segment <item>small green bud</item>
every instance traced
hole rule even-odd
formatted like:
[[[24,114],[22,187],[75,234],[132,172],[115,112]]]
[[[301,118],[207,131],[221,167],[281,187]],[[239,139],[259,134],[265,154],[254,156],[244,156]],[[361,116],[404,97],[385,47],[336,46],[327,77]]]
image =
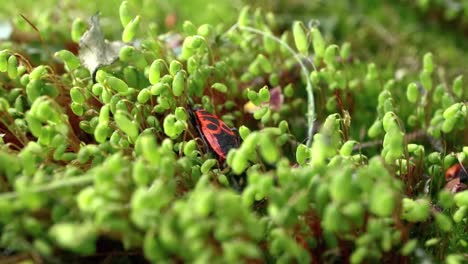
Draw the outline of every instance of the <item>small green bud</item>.
[[[142,135],[139,139],[140,143],[142,147],[142,151],[144,158],[148,161],[153,164],[157,164],[160,160],[160,156],[158,148],[156,142],[155,138],[151,135],[140,134]]]
[[[215,159],[208,159],[202,164],[201,168],[201,172],[204,174],[207,174],[211,169],[217,162],[217,160]]]
[[[80,39],[87,29],[87,26],[85,22],[80,18],[76,18],[73,22],[72,24],[71,33],[71,37],[74,42],[77,43],[81,40]]]
[[[436,223],[441,230],[445,232],[448,232],[452,230],[452,222],[450,218],[449,217],[442,213],[437,213],[435,216]]]
[[[1,97],[0,98],[0,112],[6,112],[10,107],[9,103],[5,98]]]
[[[234,173],[238,175],[242,173],[247,168],[249,164],[246,156],[242,151],[238,150],[239,151],[236,151],[232,159],[232,163],[231,166],[233,170]]]
[[[371,138],[375,138],[382,134],[383,133],[383,129],[382,122],[381,120],[376,120],[371,126],[368,131],[368,136]]]
[[[281,132],[281,133],[285,134],[289,132],[289,126],[287,121],[286,120],[282,120],[279,124],[278,127],[280,128]]]
[[[432,238],[430,239],[425,242],[425,246],[428,247],[434,246],[438,244],[440,241],[440,239],[438,238]]]
[[[383,127],[385,131],[385,132],[390,133],[394,131],[399,128],[398,127],[395,118],[396,118],[394,113],[392,112],[387,112],[384,116],[382,120]]]
[[[121,138],[120,131],[115,130],[117,131],[115,131],[113,132],[109,140],[110,144],[113,146],[114,146],[118,147],[122,137]]]
[[[172,84],[172,89],[174,96],[180,96],[183,94],[185,87],[185,75],[183,71],[180,71],[175,74]],[[171,64],[172,66],[172,63]]]
[[[419,76],[421,83],[425,89],[429,91],[432,90],[432,80],[431,73],[426,71],[422,71]]]
[[[160,73],[161,61],[159,60],[155,60],[151,65],[149,71],[149,80],[152,85],[154,85],[158,83],[160,79]]]
[[[70,89],[70,96],[73,102],[80,104],[81,104],[85,103],[85,99],[82,93],[81,92],[81,88],[77,87],[74,87]]]
[[[141,159],[137,159],[133,164],[132,173],[132,177],[137,186],[147,186],[151,183],[152,177],[152,176],[149,171],[146,167],[144,161]]]
[[[227,93],[228,89],[226,85],[221,83],[215,83],[210,87],[217,90],[222,93]]]
[[[9,78],[11,79],[15,79],[18,75],[18,63],[17,59],[15,55],[10,55],[8,59],[7,72]]]
[[[270,100],[270,94],[269,90],[267,86],[265,86],[261,88],[258,93],[258,96],[261,102],[269,102]]]
[[[35,80],[40,79],[47,74],[47,69],[44,65],[40,65],[32,70],[29,75],[30,80]]]
[[[190,75],[194,74],[198,68],[199,66],[199,61],[197,60],[195,56],[192,56],[188,58],[187,63],[187,70]]]
[[[366,78],[368,80],[376,80],[378,78],[379,74],[379,73],[375,64],[376,63],[369,63],[368,66]]]
[[[305,165],[306,160],[310,157],[310,149],[305,146],[306,145],[301,144],[297,147],[296,154],[296,160],[301,166]]]
[[[359,193],[355,186],[352,182],[352,174],[348,171],[343,171],[333,177],[330,184],[330,192],[331,196],[335,201],[339,202],[343,202],[352,200],[357,195],[359,195]]]
[[[463,105],[463,103],[455,103],[446,109],[443,113],[443,117],[446,119],[455,119],[457,112],[458,112],[462,109]]]
[[[348,140],[348,141],[344,143],[340,150],[340,155],[345,156],[350,156],[352,153],[353,147],[359,142],[357,142],[353,140]]]
[[[49,235],[62,247],[80,254],[90,254],[94,253],[96,249],[95,242],[97,235],[97,233],[93,225],[89,223],[82,224],[66,222],[58,223],[52,226],[49,231]]]
[[[14,107],[18,112],[23,113],[25,112],[24,105],[24,100],[24,96],[21,95],[16,98],[14,103]]]
[[[280,158],[280,154],[276,145],[270,137],[266,135],[264,135],[260,137],[259,144],[260,153],[265,161],[266,162],[270,164],[274,163]]]
[[[197,29],[194,24],[190,21],[184,21],[183,26],[182,25],[184,33],[190,36],[195,35],[197,33]]]
[[[128,92],[128,85],[122,80],[113,76],[109,75],[110,76],[107,76],[104,83],[114,90],[122,94]]]
[[[137,97],[137,101],[142,104],[144,104],[150,99],[151,95],[150,90],[146,88],[143,88],[139,93]]]
[[[426,53],[423,58],[423,67],[424,71],[429,72],[427,73],[432,73],[433,71],[433,57],[432,53],[428,52],[430,53]]]
[[[359,247],[353,252],[350,258],[350,263],[355,264],[362,263],[365,259],[369,252],[368,248],[364,247]]]
[[[328,68],[333,69],[334,69],[334,65],[336,64],[336,54],[338,50],[338,46],[336,45],[330,45],[326,48],[324,56],[324,61]]]
[[[175,125],[177,121],[177,120],[175,116],[176,115],[170,114],[166,116],[163,122],[163,125],[164,133],[171,138],[177,138],[179,135],[178,130]]]
[[[139,129],[137,125],[128,118],[125,113],[119,110],[115,115],[114,118],[119,128],[126,134],[134,141],[137,139],[139,133]]]
[[[452,90],[455,95],[460,98],[463,96],[463,75],[462,77],[461,75],[454,79],[452,87]]]
[[[104,88],[101,84],[97,83],[93,85],[92,88],[92,93],[97,96],[101,96],[101,94]]]
[[[140,16],[136,16],[135,18],[126,25],[122,34],[122,41],[125,42],[131,42],[135,36],[136,34],[136,32],[140,22]]]
[[[442,208],[446,209],[450,209],[453,205],[453,196],[450,192],[449,190],[443,189],[443,190],[439,192],[438,199],[438,204],[443,207]]]
[[[248,16],[249,10],[249,6],[244,6],[246,7],[243,7],[240,13],[237,21],[238,25],[242,27],[247,26],[249,21]]]
[[[414,103],[418,100],[419,92],[417,85],[414,83],[410,83],[407,88],[406,95],[409,102]]]
[[[247,96],[250,101],[254,102],[259,101],[258,99],[258,95],[255,91],[250,89],[249,87],[247,90]]]
[[[137,57],[135,54],[137,53],[134,47],[132,46],[124,46],[120,49],[119,53],[119,57],[120,61],[129,62],[133,59]]]
[[[185,108],[181,107],[177,107],[175,110],[175,115],[177,120],[181,120],[186,121],[188,118],[188,116],[185,110]]]
[[[350,202],[345,206],[344,206],[342,211],[345,215],[350,217],[352,219],[357,223],[360,224],[363,222],[364,212],[364,207],[360,202],[356,201],[354,202]]]
[[[405,243],[401,250],[401,254],[404,256],[409,256],[414,250],[417,246],[418,239],[412,239]]]
[[[185,156],[189,156],[196,150],[197,146],[196,142],[195,140],[191,140],[184,144],[184,148],[183,151]]]
[[[454,199],[455,202],[457,206],[461,207],[464,206],[468,206],[468,190],[466,190],[455,194]]]
[[[269,111],[269,107],[261,107],[261,108],[255,111],[253,115],[254,117],[254,119],[258,120],[265,116],[268,112]]]
[[[239,128],[239,133],[242,139],[245,140],[251,132],[251,130],[247,127],[243,125],[240,127]]]
[[[64,62],[69,71],[72,71],[76,69],[80,66],[80,62],[78,58],[71,52],[67,50],[62,50],[55,53],[55,57],[57,57],[61,58]]]
[[[82,116],[84,112],[84,108],[83,108],[82,104],[76,103],[77,102],[72,102],[70,105],[70,107],[73,113],[78,116]]]
[[[333,203],[331,203],[326,207],[323,218],[322,223],[322,227],[326,230],[332,232],[336,232],[341,230],[346,229],[346,224],[343,217],[340,213],[338,206]]]
[[[170,72],[171,76],[174,76],[183,69],[183,68],[182,64],[178,61],[176,60],[172,60],[169,66],[169,74]]]
[[[284,93],[285,97],[286,97],[290,98],[294,96],[294,89],[292,85],[293,84],[288,84],[284,89]]]
[[[428,201],[424,199],[421,199],[414,201],[408,198],[404,198],[403,201],[403,219],[405,219],[411,222],[421,222],[426,220],[430,215],[430,205]]]
[[[169,74],[167,74],[163,76],[162,77],[160,81],[161,82],[165,84],[172,84],[173,80],[173,76]]]
[[[455,223],[459,223],[464,219],[467,214],[468,210],[468,206],[462,206],[458,208],[453,215],[453,219]]]
[[[445,259],[445,263],[450,264],[460,264],[464,262],[464,260],[466,260],[465,256],[461,254],[448,254]],[[462,239],[460,239],[460,244],[463,245],[462,241],[465,241]],[[466,247],[466,241],[464,246]]]
[[[392,213],[396,203],[395,198],[393,194],[393,190],[389,188],[389,187],[382,183],[383,184],[377,184],[372,190],[369,207],[370,211],[378,216],[383,217],[390,216]]]
[[[6,72],[8,67],[8,58],[9,54],[8,50],[1,50],[0,53],[0,72]]]
[[[153,95],[159,95],[166,94],[166,92],[170,90],[170,86],[164,83],[157,83],[151,87],[150,92]]]
[[[195,36],[194,35],[190,41],[190,48],[195,50],[196,49],[200,48],[206,41],[202,36],[196,35]]]
[[[120,6],[119,11],[120,20],[123,27],[125,27],[131,22],[132,18],[128,1],[123,1]]]
[[[197,34],[202,36],[205,37],[209,37],[213,31],[213,26],[209,24],[204,24],[200,26],[197,31]]]
[[[342,59],[343,60],[348,60],[350,58],[351,50],[351,44],[348,42],[346,42],[342,44],[340,51],[340,56]]]
[[[104,123],[99,123],[94,131],[94,135],[97,142],[99,143],[103,143],[106,141],[109,132],[108,125]]]
[[[458,121],[457,118],[448,118],[450,119],[445,119],[442,124],[441,130],[445,133],[449,133],[453,130],[455,126]]]
[[[308,51],[309,41],[308,41],[306,32],[305,32],[303,23],[300,21],[295,21],[293,24],[293,36],[297,50],[301,53],[305,55],[307,55]]]
[[[418,121],[417,117],[414,115],[409,115],[407,121],[408,125],[411,127],[413,127],[417,125]]]
[[[314,47],[315,55],[319,58],[323,58],[325,54],[325,42],[320,31],[316,28],[312,28],[311,30],[313,49]]]
[[[112,97],[112,92],[108,89],[103,89],[101,93],[101,98],[103,103],[108,104],[110,103],[113,96]]]

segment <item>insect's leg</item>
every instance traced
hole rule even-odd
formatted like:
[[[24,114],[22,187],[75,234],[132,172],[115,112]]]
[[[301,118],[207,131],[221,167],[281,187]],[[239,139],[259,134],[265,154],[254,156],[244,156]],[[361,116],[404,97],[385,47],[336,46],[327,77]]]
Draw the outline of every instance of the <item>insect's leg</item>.
[[[239,193],[241,193],[243,189],[237,180],[238,179],[235,179],[236,176],[231,174],[227,176],[230,186]]]
[[[198,126],[196,126],[196,128],[200,137],[201,138],[206,151],[206,152],[210,152],[210,149],[208,144],[206,140],[206,139]]]
[[[242,193],[243,190],[246,186],[246,172],[245,172],[240,175],[234,175],[232,172],[227,175],[227,176],[230,186],[239,193]]]

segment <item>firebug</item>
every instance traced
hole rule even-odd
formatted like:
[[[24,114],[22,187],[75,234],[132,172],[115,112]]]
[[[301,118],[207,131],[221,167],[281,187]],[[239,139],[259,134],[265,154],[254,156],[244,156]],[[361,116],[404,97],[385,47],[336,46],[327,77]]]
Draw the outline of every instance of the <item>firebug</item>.
[[[240,144],[240,138],[234,129],[229,128],[224,122],[215,115],[210,113],[203,109],[194,108],[188,110],[191,118],[192,124],[197,130],[204,143],[209,149],[215,153],[221,166],[225,166],[226,157],[229,151],[234,148],[238,148]],[[246,181],[246,176],[245,174],[238,177],[231,175],[227,175],[230,183],[238,192],[242,191]]]
[[[458,163],[454,165],[447,169],[445,176],[446,180],[450,180],[455,178],[459,178],[461,182],[468,182],[468,174],[465,167],[463,167]]]
[[[445,187],[447,189],[454,193],[464,190],[468,188],[468,173],[465,166],[462,166],[462,165],[458,163],[448,168],[445,174],[445,178],[447,183]]]
[[[223,163],[226,159],[226,157],[230,149],[239,147],[240,141],[238,134],[232,129],[227,126],[225,122],[224,122],[215,115],[210,113],[205,110],[204,109],[190,109],[189,112],[191,117],[192,123],[197,130],[200,136],[205,143],[217,156],[220,163]]]

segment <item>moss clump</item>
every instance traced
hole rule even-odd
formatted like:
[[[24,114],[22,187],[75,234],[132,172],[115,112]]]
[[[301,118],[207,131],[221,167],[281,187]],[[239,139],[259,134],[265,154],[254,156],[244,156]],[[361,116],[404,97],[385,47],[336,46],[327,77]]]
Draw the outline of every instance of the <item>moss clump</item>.
[[[437,260],[458,263],[464,262],[468,236],[466,231],[467,189],[460,176],[465,168],[459,165],[454,178],[445,178],[445,171],[455,171],[453,164],[467,164],[468,149],[466,145],[467,95],[461,74],[451,79],[440,77],[444,68],[436,63],[439,56],[435,51],[418,55],[418,67],[401,69],[392,57],[384,68],[381,54],[365,57],[359,38],[331,43],[331,32],[326,21],[321,25],[292,21],[287,29],[270,13],[244,8],[234,26],[227,30],[216,24],[195,24],[186,20],[178,33],[155,34],[157,29],[145,30],[151,17],[137,14],[132,3],[124,1],[117,11],[123,27],[116,40],[107,40],[96,15],[87,27],[81,18],[70,24],[73,49],[56,50],[55,60],[44,49],[39,58],[33,56],[29,46],[14,46],[12,42],[0,43],[0,133],[0,248],[13,259],[23,253],[52,262],[107,257],[117,251],[129,262],[142,258],[152,262],[295,262],[299,263],[349,261],[353,263]],[[215,114],[230,127],[238,128],[242,142],[221,159],[202,140],[188,112],[194,105]],[[378,11],[385,7],[368,5],[362,0],[361,6]],[[339,14],[347,4],[337,4],[333,11]]]

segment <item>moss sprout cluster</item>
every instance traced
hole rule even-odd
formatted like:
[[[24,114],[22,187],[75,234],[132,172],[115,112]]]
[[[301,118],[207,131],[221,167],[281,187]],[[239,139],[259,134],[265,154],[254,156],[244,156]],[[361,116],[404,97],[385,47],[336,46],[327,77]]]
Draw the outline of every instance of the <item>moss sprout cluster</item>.
[[[115,11],[120,15],[121,39],[106,40],[97,15],[88,20],[79,17],[70,26],[69,38],[80,50],[57,50],[45,61],[34,64],[26,51],[5,42],[0,47],[0,250],[10,256],[24,252],[51,262],[60,262],[71,255],[84,257],[102,254],[103,243],[112,241],[116,251],[140,256],[153,263],[321,263],[340,262],[363,263],[431,260],[462,263],[468,259],[468,190],[446,189],[445,171],[455,164],[468,164],[467,128],[468,120],[467,90],[462,75],[449,79],[441,78],[436,53],[427,52],[418,59],[420,67],[412,73],[400,74],[385,68],[360,54],[350,42],[332,43],[320,24],[293,21],[286,30],[278,24],[274,14],[246,7],[239,14],[237,22],[229,29],[220,25],[183,22],[179,32],[164,33],[148,26],[150,18],[136,13],[131,1],[123,1]],[[215,114],[229,126],[238,129],[242,144],[227,154],[226,161],[220,161],[204,143],[190,119],[189,110],[195,105]],[[245,181],[243,191],[232,188],[231,178]],[[424,11],[432,1],[418,1],[417,7]]]

